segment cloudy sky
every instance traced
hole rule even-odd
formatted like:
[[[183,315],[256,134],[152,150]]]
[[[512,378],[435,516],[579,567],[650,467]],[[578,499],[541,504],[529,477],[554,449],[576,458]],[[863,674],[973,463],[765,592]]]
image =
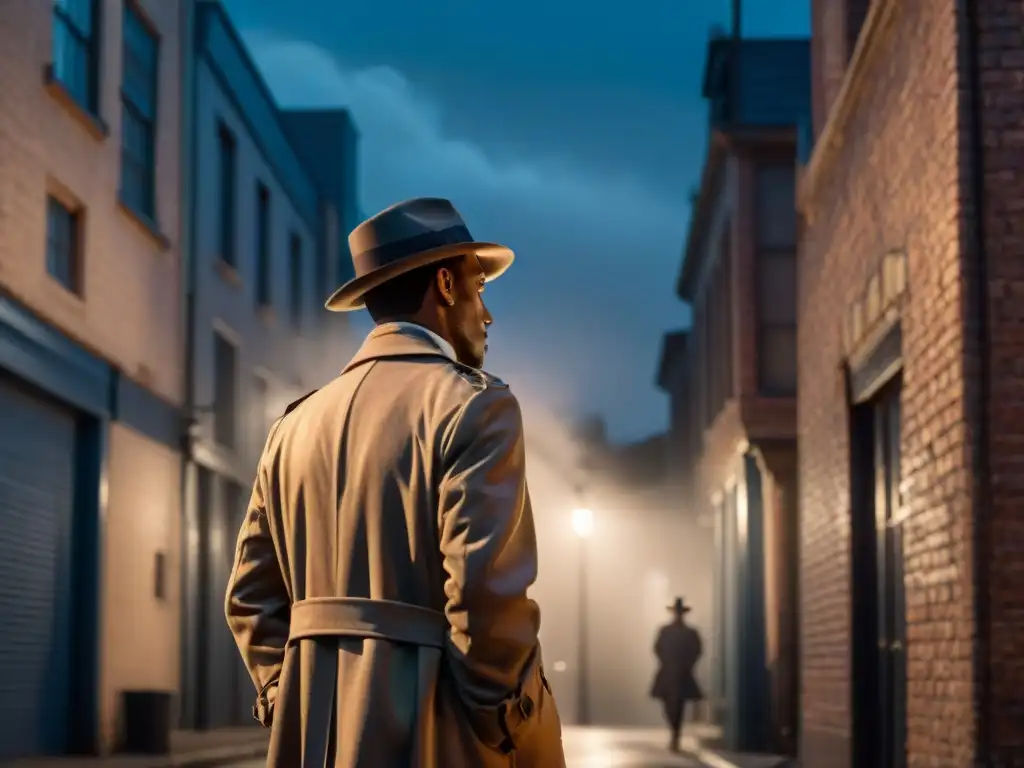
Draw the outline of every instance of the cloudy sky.
[[[345,106],[351,109],[361,130],[361,206],[367,214],[408,197],[447,196],[460,208],[476,238],[506,243],[518,253],[515,267],[486,291],[495,322],[487,368],[510,383],[527,407],[571,418],[595,411],[606,416],[612,437],[628,441],[665,428],[666,401],[653,382],[662,333],[687,323],[688,314],[673,292],[688,221],[687,193],[698,179],[706,140],[707,109],[699,94],[708,29],[729,22],[730,0],[635,0],[629,4],[583,0],[430,0],[342,3],[332,0],[228,0],[224,1],[279,102],[286,107]],[[809,0],[745,0],[743,30],[749,36],[806,35],[809,27]]]

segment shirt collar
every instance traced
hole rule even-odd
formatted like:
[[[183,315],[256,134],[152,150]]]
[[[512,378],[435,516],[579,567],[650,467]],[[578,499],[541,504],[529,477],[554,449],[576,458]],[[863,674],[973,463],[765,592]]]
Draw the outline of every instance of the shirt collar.
[[[457,357],[453,346],[446,340],[436,333],[427,328],[416,323],[405,321],[393,321],[377,327],[391,327],[412,330],[427,334],[430,338],[440,349],[443,353],[453,361],[457,361]]]

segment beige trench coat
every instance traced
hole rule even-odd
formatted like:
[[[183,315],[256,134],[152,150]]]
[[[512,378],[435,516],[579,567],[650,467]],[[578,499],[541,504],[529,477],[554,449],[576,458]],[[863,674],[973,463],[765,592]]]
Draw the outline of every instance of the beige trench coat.
[[[565,765],[558,712],[543,672],[538,636],[539,607],[525,595],[538,574],[535,529],[525,478],[524,438],[519,404],[506,385],[486,374],[453,362],[425,333],[395,325],[378,326],[338,379],[290,406],[271,429],[238,541],[226,598],[226,618],[258,692],[254,715],[272,729],[268,765],[280,768],[506,768],[560,768]]]

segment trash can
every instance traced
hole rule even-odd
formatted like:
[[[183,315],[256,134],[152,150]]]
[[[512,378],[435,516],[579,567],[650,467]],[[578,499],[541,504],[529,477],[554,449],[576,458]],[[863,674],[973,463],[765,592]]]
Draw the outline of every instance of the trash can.
[[[173,693],[167,691],[137,690],[123,692],[123,751],[128,754],[165,755],[170,753]]]

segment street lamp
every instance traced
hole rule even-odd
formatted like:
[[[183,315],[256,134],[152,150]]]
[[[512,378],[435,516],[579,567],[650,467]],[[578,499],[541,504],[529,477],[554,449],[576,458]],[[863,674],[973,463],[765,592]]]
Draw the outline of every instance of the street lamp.
[[[579,539],[578,612],[578,650],[577,673],[578,721],[580,725],[588,725],[590,721],[588,682],[588,669],[589,665],[588,652],[587,589],[588,562],[587,553],[587,540],[594,531],[594,515],[592,510],[585,508],[578,508],[572,511],[572,528]]]

